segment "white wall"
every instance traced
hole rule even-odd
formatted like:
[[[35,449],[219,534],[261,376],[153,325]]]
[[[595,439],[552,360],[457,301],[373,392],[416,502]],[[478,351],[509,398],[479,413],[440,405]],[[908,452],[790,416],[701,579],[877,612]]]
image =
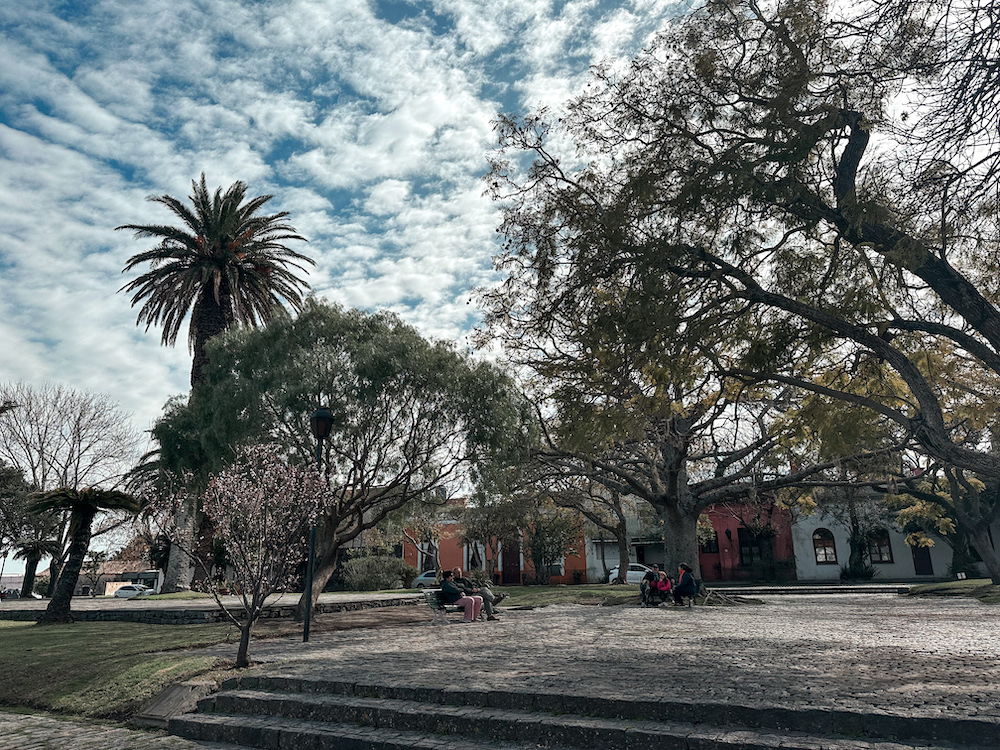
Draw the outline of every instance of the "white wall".
[[[796,576],[798,580],[839,580],[840,568],[848,562],[849,552],[849,534],[846,528],[830,518],[817,515],[800,519],[792,526],[792,532],[796,564]],[[873,563],[879,572],[875,580],[929,580],[947,576],[952,557],[951,548],[940,539],[930,551],[933,576],[916,576],[911,548],[905,544],[905,535],[891,528],[889,534],[893,563]],[[837,564],[816,564],[812,535],[817,528],[826,528],[834,535],[837,557]]]

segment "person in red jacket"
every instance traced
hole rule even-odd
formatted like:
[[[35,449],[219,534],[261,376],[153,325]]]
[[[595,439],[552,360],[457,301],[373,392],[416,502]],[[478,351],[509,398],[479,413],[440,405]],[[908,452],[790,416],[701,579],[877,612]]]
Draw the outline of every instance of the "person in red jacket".
[[[659,571],[659,575],[658,580],[653,584],[660,603],[666,602],[670,593],[672,588],[672,584],[665,571]]]

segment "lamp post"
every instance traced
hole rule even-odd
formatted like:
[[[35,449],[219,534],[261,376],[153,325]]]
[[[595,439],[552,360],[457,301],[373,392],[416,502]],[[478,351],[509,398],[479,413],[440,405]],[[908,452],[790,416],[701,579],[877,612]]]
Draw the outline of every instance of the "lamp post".
[[[323,470],[322,454],[323,442],[331,433],[333,421],[333,414],[327,407],[319,407],[312,414],[310,418],[311,431],[317,442],[316,453],[317,467],[321,474]],[[316,539],[316,525],[314,521],[310,529],[309,546],[306,575],[305,590],[306,603],[304,617],[303,642],[308,642],[310,630],[312,603],[312,594]]]

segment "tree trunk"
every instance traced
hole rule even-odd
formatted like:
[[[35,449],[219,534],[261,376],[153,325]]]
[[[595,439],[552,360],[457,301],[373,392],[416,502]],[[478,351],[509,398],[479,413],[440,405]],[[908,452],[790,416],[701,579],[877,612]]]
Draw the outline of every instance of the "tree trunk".
[[[37,621],[39,625],[74,622],[71,612],[71,600],[83,566],[91,538],[91,526],[97,511],[81,511],[78,517],[75,531],[70,543],[67,561],[59,577],[58,585],[46,610]]]
[[[197,511],[196,500],[192,499],[183,504],[177,515],[176,522],[179,540],[171,542],[167,568],[161,590],[162,594],[188,590],[192,587],[193,567],[189,552],[193,550],[195,542],[195,526]]]
[[[193,356],[190,382],[193,388],[205,381],[204,371],[209,361],[206,348],[207,341],[231,327],[233,321],[231,295],[227,284],[224,280],[219,289],[219,301],[215,299],[212,287],[208,283],[201,291],[193,309],[190,324],[190,328],[193,333]]]
[[[1000,559],[990,540],[986,527],[970,525],[966,527],[969,540],[981,557],[993,584],[1000,585]]]
[[[49,568],[49,579],[45,596],[49,598],[53,597],[63,568],[63,562],[65,558],[66,551],[58,558],[54,557],[51,562]]]
[[[320,595],[337,569],[337,563],[340,541],[332,543],[329,547],[316,550],[315,568],[313,572],[313,581],[311,599],[312,608],[314,612]],[[304,621],[306,605],[306,596],[303,595],[296,606],[293,618],[297,621]],[[317,537],[318,547],[322,542],[322,534],[318,533]]]
[[[675,576],[681,563],[686,563],[691,567],[695,578],[701,579],[697,533],[697,522],[702,510],[693,510],[683,507],[681,503],[665,502],[656,506],[664,522],[664,546],[665,556],[664,565],[668,575]]]
[[[627,572],[629,568],[630,558],[629,541],[624,526],[620,526],[614,530],[617,542],[619,559],[618,570],[618,577],[616,581],[610,582],[624,584],[626,581]],[[603,544],[602,546],[602,555],[603,553]]]
[[[240,669],[249,667],[248,650],[251,632],[254,622],[250,619],[249,612],[247,618],[241,626],[241,633],[235,665],[235,668]]]
[[[26,556],[26,563],[24,577],[23,576],[20,596],[23,598],[30,598],[33,592],[37,566],[40,561],[40,555],[34,554]]]

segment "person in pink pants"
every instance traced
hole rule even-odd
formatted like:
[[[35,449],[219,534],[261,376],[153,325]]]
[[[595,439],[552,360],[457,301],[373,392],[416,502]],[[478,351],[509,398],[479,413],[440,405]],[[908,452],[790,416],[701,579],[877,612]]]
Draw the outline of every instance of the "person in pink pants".
[[[469,623],[476,622],[483,604],[483,598],[477,595],[469,596],[454,582],[454,572],[449,570],[442,573],[441,589],[444,600],[449,604],[454,604],[463,608],[465,613],[464,622]]]

